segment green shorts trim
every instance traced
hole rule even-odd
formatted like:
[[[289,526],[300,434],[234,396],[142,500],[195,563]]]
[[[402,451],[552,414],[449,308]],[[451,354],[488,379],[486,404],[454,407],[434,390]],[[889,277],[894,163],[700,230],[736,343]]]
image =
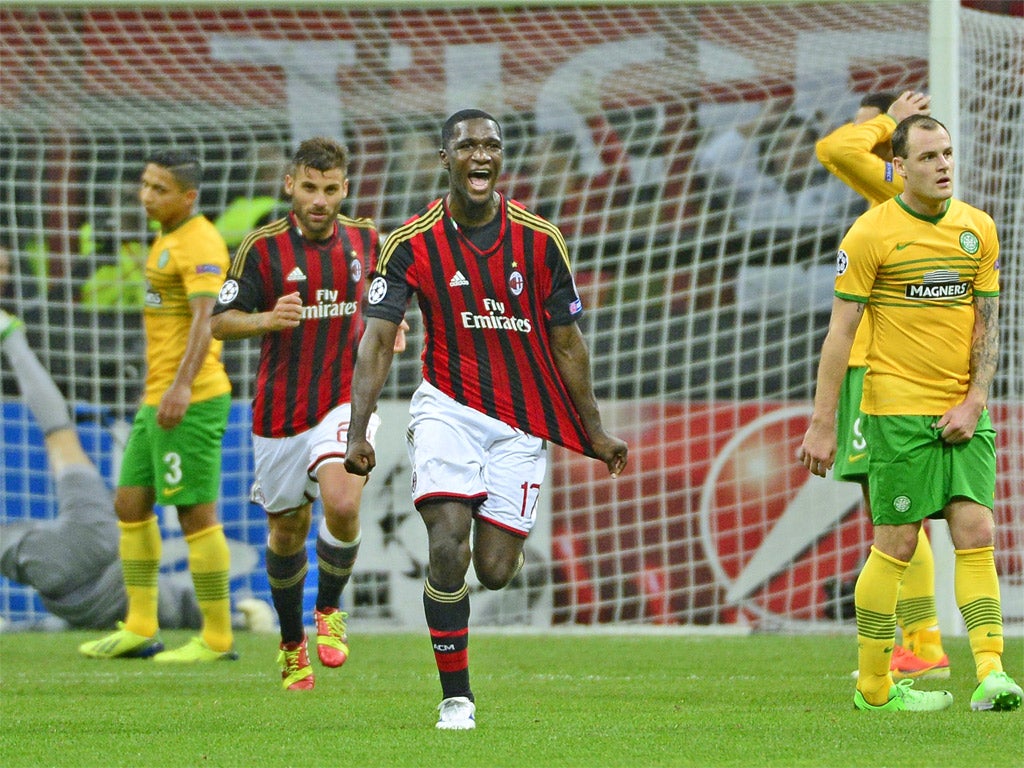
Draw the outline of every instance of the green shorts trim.
[[[147,487],[155,489],[157,504],[185,506],[216,501],[220,492],[222,441],[226,429],[231,403],[231,394],[224,395],[191,404],[181,422],[171,430],[161,429],[156,422],[157,407],[150,405],[143,405],[136,415],[122,461],[118,485]]]
[[[934,426],[938,416],[889,416],[863,415],[864,434],[870,447],[869,466],[869,483],[873,522],[877,525],[899,525],[917,522],[927,517],[940,517],[949,501],[955,497],[966,497],[990,509],[994,507],[996,469],[995,433],[987,408],[981,415],[974,435],[969,442],[951,445],[941,438],[941,430]]]
[[[860,408],[866,367],[852,367],[847,370],[841,386],[837,415],[837,452],[833,467],[833,477],[838,480],[856,482],[863,484],[867,482],[868,468],[868,456],[867,443],[863,434]]]

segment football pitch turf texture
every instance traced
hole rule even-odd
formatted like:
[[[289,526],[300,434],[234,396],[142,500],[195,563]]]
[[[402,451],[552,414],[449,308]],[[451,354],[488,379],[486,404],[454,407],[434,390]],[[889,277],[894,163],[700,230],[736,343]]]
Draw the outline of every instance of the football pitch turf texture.
[[[352,622],[352,658],[342,669],[323,669],[314,658],[315,690],[289,693],[280,689],[275,635],[240,633],[235,638],[240,661],[191,666],[163,666],[144,660],[89,661],[77,653],[78,644],[101,633],[0,633],[0,766],[144,767],[205,766],[368,768],[372,766],[530,768],[552,766],[742,766],[984,767],[1024,765],[1024,712],[971,712],[969,702],[975,683],[966,637],[945,639],[953,670],[950,680],[917,683],[923,690],[945,688],[954,694],[954,706],[939,713],[866,713],[853,710],[855,637],[771,635],[734,636],[594,633],[512,634],[479,631],[472,635],[470,650],[472,680],[478,708],[476,731],[438,731],[434,727],[440,692],[427,634],[361,634]],[[1008,672],[1019,681],[1024,677],[1024,638],[1007,638],[1004,660]],[[187,632],[163,632],[168,648],[188,641]]]

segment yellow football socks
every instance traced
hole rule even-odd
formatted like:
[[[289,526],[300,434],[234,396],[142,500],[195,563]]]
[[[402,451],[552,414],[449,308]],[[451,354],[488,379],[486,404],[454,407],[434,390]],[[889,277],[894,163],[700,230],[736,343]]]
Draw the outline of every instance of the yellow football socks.
[[[968,550],[956,550],[954,585],[956,600],[966,625],[970,645],[976,665],[977,678],[980,683],[991,671],[1002,671],[1001,657],[1004,645],[999,582],[994,561],[994,546]]]
[[[213,650],[221,652],[231,650],[233,642],[230,611],[229,574],[230,555],[222,525],[218,524],[186,537],[189,550],[189,565],[204,623],[202,637],[207,646]]]
[[[908,564],[891,557],[872,546],[868,557],[858,577],[854,593],[855,599],[858,645],[858,665],[859,671],[857,688],[868,703],[877,706],[884,704],[888,700],[889,690],[893,683],[890,671],[891,654],[895,643],[896,619],[895,610],[902,578]]]
[[[125,629],[142,636],[153,637],[158,631],[158,582],[162,543],[157,517],[153,516],[142,523],[119,523],[121,533],[120,550],[125,586],[128,598],[128,610],[125,622]]]
[[[923,525],[918,534],[918,544],[904,575],[896,610],[898,622],[903,632],[903,645],[921,658],[930,661],[937,661],[945,655],[939,631],[934,589],[935,573],[934,555]]]

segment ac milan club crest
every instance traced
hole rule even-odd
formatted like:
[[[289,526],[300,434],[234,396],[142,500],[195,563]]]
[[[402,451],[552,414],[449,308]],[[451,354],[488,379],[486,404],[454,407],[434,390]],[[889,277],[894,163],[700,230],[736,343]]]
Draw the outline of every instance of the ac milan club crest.
[[[513,295],[518,296],[523,292],[525,285],[525,280],[522,274],[518,270],[514,270],[509,277],[508,283],[510,291]]]

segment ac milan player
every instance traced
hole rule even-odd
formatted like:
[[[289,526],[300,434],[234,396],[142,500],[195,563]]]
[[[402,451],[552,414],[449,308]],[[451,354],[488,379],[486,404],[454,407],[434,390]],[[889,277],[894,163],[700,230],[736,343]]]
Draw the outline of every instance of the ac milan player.
[[[268,513],[269,529],[266,569],[282,633],[278,659],[285,689],[302,690],[314,688],[302,613],[304,583],[308,567],[305,543],[311,526],[313,500],[321,496],[325,513],[317,534],[318,590],[314,614],[319,659],[326,667],[340,667],[350,654],[345,622],[347,614],[339,610],[341,594],[352,572],[360,541],[359,508],[364,480],[347,473],[343,467],[349,418],[349,394],[353,364],[363,324],[360,311],[366,277],[376,262],[379,236],[371,221],[338,214],[348,189],[346,148],[330,139],[314,138],[302,142],[292,159],[283,187],[292,200],[290,215],[250,232],[235,254],[212,317],[213,337],[230,340],[262,335],[256,392],[252,405],[255,475],[251,498]],[[364,421],[363,438],[372,441],[380,420],[375,416]],[[404,331],[400,328],[393,349],[404,349]]]
[[[366,432],[391,364],[393,343],[412,295],[417,297],[425,328],[422,381],[411,401],[408,443],[413,472],[413,499],[429,533],[429,568],[423,600],[443,694],[437,728],[461,730],[475,728],[475,705],[468,672],[469,595],[465,578],[471,557],[477,577],[486,588],[498,590],[508,584],[523,565],[523,543],[531,530],[546,466],[547,440],[602,460],[614,478],[626,467],[627,444],[605,432],[592,388],[589,353],[576,322],[583,310],[569,267],[566,243],[557,227],[494,190],[502,168],[502,132],[496,120],[481,110],[456,111],[443,125],[439,157],[449,179],[449,190],[388,236],[367,293],[367,323],[353,376],[346,469],[365,476],[374,468],[376,454]]]

